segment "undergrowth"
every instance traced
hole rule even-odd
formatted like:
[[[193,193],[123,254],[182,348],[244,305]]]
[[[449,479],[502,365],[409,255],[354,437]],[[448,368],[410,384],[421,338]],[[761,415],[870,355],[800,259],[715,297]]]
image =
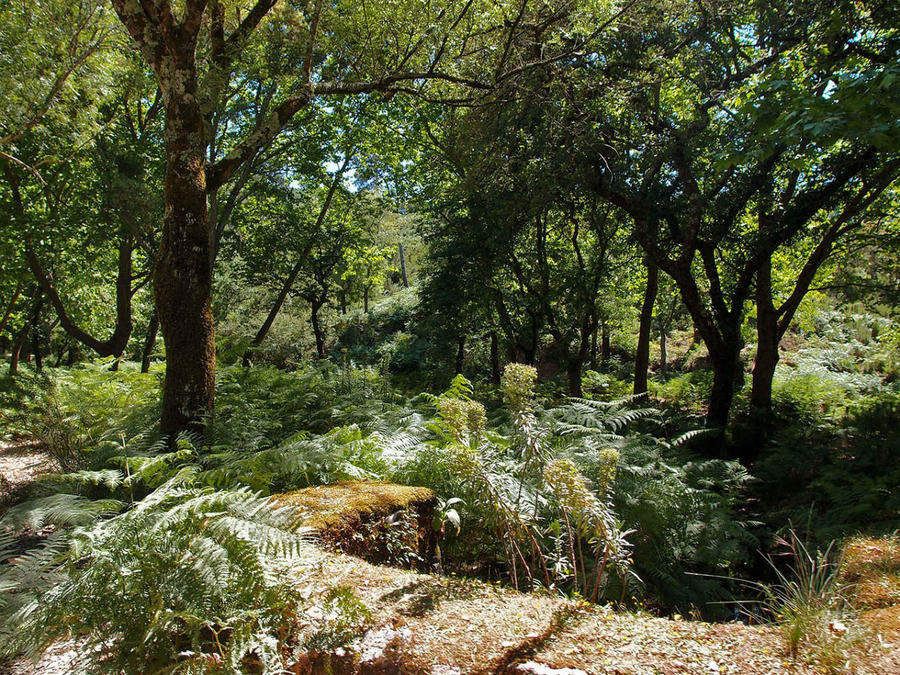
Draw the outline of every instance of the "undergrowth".
[[[158,377],[126,371],[114,375],[95,367],[80,367],[32,384],[41,390],[17,419],[22,433],[64,418],[67,454],[60,457],[60,472],[42,477],[30,489],[31,500],[9,510],[2,519],[3,652],[36,653],[65,634],[77,634],[105,657],[89,659],[96,670],[137,667],[139,662],[183,672],[277,671],[286,658],[297,610],[291,586],[311,554],[287,512],[266,505],[269,494],[350,478],[379,479],[433,487],[443,504],[435,525],[446,533],[441,545],[441,567],[503,580],[521,589],[541,587],[597,601],[635,598],[661,609],[688,608],[724,596],[727,585],[692,582],[686,571],[727,572],[744,560],[755,542],[734,507],[748,476],[736,463],[687,460],[683,444],[697,434],[667,440],[657,411],[626,399],[610,402],[582,398],[545,406],[535,395],[534,369],[517,365],[507,368],[501,393],[505,403],[488,414],[468,380],[459,376],[442,395],[397,396],[374,369],[323,365],[292,372],[263,368],[221,368],[217,410],[205,440],[184,437],[171,444],[158,437],[149,424],[158,397]],[[21,533],[53,532],[23,552]],[[358,622],[351,621],[330,636],[350,634]]]

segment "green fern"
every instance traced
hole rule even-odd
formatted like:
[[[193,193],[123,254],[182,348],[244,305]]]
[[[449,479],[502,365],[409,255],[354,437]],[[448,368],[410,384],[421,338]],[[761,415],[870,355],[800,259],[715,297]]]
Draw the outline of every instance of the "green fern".
[[[244,672],[250,663],[264,672],[280,672],[287,655],[275,638],[296,628],[296,595],[292,584],[303,564],[315,559],[291,510],[272,508],[266,500],[247,490],[216,490],[196,486],[182,477],[170,480],[120,515],[74,531],[64,551],[57,543],[45,545],[28,564],[29,569],[46,569],[31,589],[19,588],[17,595],[30,598],[5,620],[0,638],[4,653],[36,654],[67,634],[77,635],[96,672]],[[18,569],[27,563],[14,561],[13,566]]]

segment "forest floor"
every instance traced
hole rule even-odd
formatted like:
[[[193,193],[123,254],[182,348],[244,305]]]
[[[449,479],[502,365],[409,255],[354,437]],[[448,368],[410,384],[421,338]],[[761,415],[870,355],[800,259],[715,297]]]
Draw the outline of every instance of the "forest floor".
[[[48,455],[32,443],[24,440],[8,441],[0,440],[0,513],[8,503],[14,503],[19,495],[40,475],[53,470],[53,463]]]
[[[645,613],[621,612],[548,594],[527,594],[464,577],[420,574],[371,564],[350,556],[326,552],[297,579],[303,602],[301,638],[325,646],[335,631],[324,605],[324,592],[338,587],[365,606],[367,617],[348,642],[345,632],[337,643],[303,654],[293,673],[417,673],[435,675],[460,675],[464,673],[530,673],[534,675],[730,673],[745,674],[849,672],[856,673],[900,673],[900,606],[872,610],[861,614],[862,638],[857,641],[850,663],[818,661],[811,651],[792,657],[777,627],[685,620],[677,616],[662,618]],[[0,470],[5,494],[14,494],[50,466],[50,460],[31,445],[0,446]],[[0,672],[15,675],[60,675],[83,672],[75,642],[54,644],[36,664],[21,659],[0,668]]]

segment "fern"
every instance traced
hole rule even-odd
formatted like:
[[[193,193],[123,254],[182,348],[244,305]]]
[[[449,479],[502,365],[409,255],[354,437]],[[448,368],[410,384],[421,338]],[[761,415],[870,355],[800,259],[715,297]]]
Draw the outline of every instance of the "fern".
[[[265,499],[247,490],[217,490],[197,486],[182,477],[172,479],[120,515],[74,531],[63,556],[48,544],[40,555],[47,567],[57,582],[47,587],[45,580],[30,591],[32,598],[6,620],[2,634],[3,651],[37,654],[55,640],[71,633],[81,636],[86,654],[92,657],[91,668],[98,672],[240,672],[250,663],[256,663],[265,672],[277,672],[286,665],[276,638],[295,629],[296,601],[291,582],[298,572],[286,573],[316,557],[297,528],[293,511],[272,508]]]

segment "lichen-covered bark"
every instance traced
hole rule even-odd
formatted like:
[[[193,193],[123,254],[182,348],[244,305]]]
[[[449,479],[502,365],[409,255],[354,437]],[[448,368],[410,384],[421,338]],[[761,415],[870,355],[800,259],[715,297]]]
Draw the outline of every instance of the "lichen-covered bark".
[[[185,48],[166,58],[160,69],[171,86],[164,93],[166,101],[165,134],[166,153],[165,208],[163,231],[154,276],[157,312],[166,346],[166,375],[163,393],[161,428],[163,433],[173,435],[185,430],[198,432],[213,409],[215,390],[214,324],[211,309],[212,270],[210,264],[205,171],[206,161],[203,119],[197,99],[197,80],[192,51]]]

